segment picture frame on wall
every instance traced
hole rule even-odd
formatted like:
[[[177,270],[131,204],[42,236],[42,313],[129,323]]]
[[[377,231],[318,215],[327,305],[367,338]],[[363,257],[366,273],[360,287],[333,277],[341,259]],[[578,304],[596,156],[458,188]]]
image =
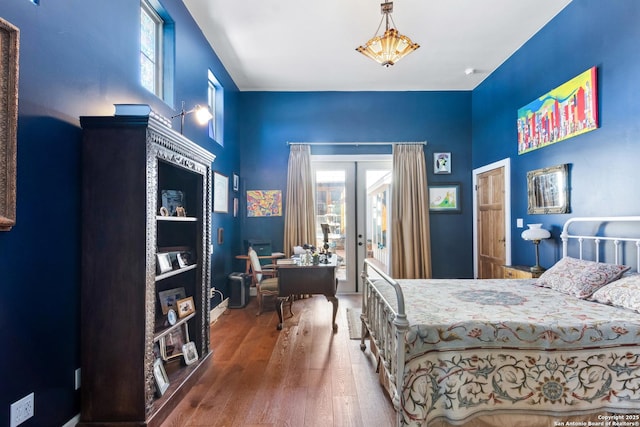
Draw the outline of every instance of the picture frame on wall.
[[[213,188],[214,192],[213,197],[213,213],[228,213],[228,176],[226,176],[217,172],[213,172]]]
[[[239,177],[237,174],[233,173],[233,184],[232,182],[233,187],[233,191],[236,192],[239,190]]]
[[[451,152],[435,152],[433,155],[433,159],[434,161],[433,166],[434,170],[434,174],[451,174]]]
[[[428,192],[429,208],[430,212],[453,213],[461,213],[461,208],[460,189],[461,187],[459,183],[452,183],[446,184],[429,185]]]

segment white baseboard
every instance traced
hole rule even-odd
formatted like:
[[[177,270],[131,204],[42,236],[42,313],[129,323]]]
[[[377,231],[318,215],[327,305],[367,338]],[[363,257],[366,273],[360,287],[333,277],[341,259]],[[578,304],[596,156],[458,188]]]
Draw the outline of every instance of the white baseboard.
[[[213,308],[210,312],[210,324],[211,324],[215,323],[220,316],[228,309],[229,298],[225,298],[220,304]]]

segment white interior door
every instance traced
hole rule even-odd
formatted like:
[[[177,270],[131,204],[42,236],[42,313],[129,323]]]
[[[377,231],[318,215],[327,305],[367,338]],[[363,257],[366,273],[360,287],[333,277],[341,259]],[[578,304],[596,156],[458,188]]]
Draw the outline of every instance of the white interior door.
[[[324,244],[321,224],[327,224],[329,228],[329,250],[339,258],[338,268],[339,293],[351,293],[358,292],[360,287],[359,278],[365,257],[375,257],[383,265],[388,259],[390,238],[388,222],[390,217],[387,210],[390,198],[390,184],[391,156],[357,156],[357,161],[351,156],[312,156],[312,166],[314,178],[316,209],[316,246],[320,248]]]

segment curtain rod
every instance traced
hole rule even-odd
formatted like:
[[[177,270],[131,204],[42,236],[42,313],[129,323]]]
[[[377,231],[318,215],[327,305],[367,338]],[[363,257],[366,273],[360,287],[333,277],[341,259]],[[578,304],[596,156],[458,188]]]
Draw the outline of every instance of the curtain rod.
[[[342,146],[349,145],[359,146],[360,145],[379,145],[412,144],[416,144],[427,145],[427,141],[407,142],[409,141],[397,141],[395,142],[287,142],[287,145],[302,145],[319,146],[338,145]]]

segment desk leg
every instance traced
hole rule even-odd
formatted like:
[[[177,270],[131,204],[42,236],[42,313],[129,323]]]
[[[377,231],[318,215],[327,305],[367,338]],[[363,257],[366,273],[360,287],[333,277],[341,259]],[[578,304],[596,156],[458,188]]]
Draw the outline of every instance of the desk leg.
[[[278,315],[279,321],[278,325],[277,326],[277,330],[282,330],[283,322],[283,300],[280,298],[276,297],[276,310]]]
[[[338,301],[337,297],[333,296],[326,296],[327,300],[331,302],[333,306],[333,314],[332,319],[333,323],[333,328],[334,332],[337,332],[338,326],[336,322],[336,317],[338,309]]]

